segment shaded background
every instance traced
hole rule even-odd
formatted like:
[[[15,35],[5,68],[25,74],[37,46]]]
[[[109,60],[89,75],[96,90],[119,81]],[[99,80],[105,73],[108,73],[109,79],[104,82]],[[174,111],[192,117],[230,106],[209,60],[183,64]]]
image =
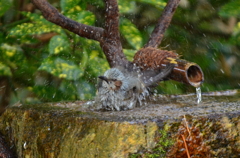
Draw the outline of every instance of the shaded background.
[[[107,62],[98,42],[82,38],[47,21],[42,17],[40,11],[35,8],[28,0],[0,0],[0,7],[0,102],[1,106],[12,105],[16,103],[34,103],[73,100],[87,100],[91,99],[95,96],[96,90],[95,85],[97,80],[97,76],[103,74],[109,67]],[[205,81],[201,88],[203,92],[233,89],[239,89],[240,83],[240,0],[181,0],[180,4],[174,16],[170,26],[165,33],[165,37],[159,49],[173,50],[182,56],[182,58],[199,64],[203,71],[205,76]],[[167,1],[165,0],[136,0],[134,1],[118,0],[120,12],[120,29],[124,52],[131,61],[135,52],[145,44],[159,17]],[[74,2],[70,0],[49,0],[50,3],[66,16],[74,20],[85,24],[103,27],[104,21],[104,3],[100,0],[75,0]],[[195,88],[184,84],[173,81],[161,82],[156,89],[157,92],[163,94],[178,94],[195,92]]]

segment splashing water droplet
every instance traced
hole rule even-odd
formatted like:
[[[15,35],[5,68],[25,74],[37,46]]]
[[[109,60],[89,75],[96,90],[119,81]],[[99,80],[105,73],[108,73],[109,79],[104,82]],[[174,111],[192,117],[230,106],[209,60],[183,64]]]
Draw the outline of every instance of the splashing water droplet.
[[[197,101],[198,105],[202,100],[201,91],[201,88],[199,87],[196,88]]]

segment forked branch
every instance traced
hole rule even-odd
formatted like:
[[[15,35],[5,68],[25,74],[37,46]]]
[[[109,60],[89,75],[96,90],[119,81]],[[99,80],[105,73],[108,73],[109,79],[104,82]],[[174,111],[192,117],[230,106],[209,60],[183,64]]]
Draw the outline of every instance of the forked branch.
[[[181,0],[169,0],[166,6],[165,7],[163,12],[160,18],[159,18],[158,22],[153,31],[150,37],[150,38],[147,43],[144,47],[152,47],[157,48],[160,44],[163,38],[165,32],[169,25],[177,7],[180,1]]]

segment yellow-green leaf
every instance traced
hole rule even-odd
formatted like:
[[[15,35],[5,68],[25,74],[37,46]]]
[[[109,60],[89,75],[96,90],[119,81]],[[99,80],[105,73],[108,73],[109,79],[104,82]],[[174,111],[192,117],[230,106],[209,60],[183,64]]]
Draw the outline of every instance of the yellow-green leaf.
[[[95,16],[92,12],[88,11],[81,10],[79,6],[76,6],[73,8],[68,12],[66,14],[67,17],[76,21],[83,24],[89,25],[93,25],[95,21]]]
[[[58,57],[57,58],[51,57],[49,57],[44,60],[39,68],[39,70],[43,70],[48,72],[53,75],[58,77],[61,78],[69,80],[76,80],[80,78],[83,74],[83,73],[77,65],[71,61],[69,61],[62,59]]]
[[[70,49],[70,45],[68,39],[66,37],[59,35],[55,35],[57,36],[52,37],[49,44],[49,50],[50,54],[59,54],[60,52],[67,51],[71,51]]]
[[[129,61],[133,61],[133,58],[135,54],[137,51],[138,50],[127,49],[123,49],[123,51]]]
[[[123,35],[129,43],[134,49],[140,49],[142,46],[142,37],[140,32],[134,24],[129,20],[125,18],[121,18],[120,23],[120,30],[122,35],[123,33]]]
[[[221,8],[219,12],[220,16],[225,17],[230,17],[234,16],[236,17],[240,17],[240,1],[238,0],[234,0],[236,1],[232,1],[228,3],[227,3],[223,6]]]
[[[156,7],[160,9],[163,9],[166,5],[167,3],[163,0],[137,0],[135,1],[147,3],[155,6]]]
[[[28,12],[23,12],[21,13],[34,22],[25,23],[18,25],[10,30],[9,35],[19,36],[34,35],[46,33],[53,32],[61,33],[62,30],[60,26],[54,25],[56,24],[51,23],[45,19],[44,19],[42,15],[40,15]]]
[[[130,13],[135,11],[136,9],[136,3],[137,2],[133,1],[119,0],[118,3],[118,5],[120,13]]]
[[[0,76],[12,76],[12,73],[9,67],[1,62],[0,63]]]
[[[64,13],[65,12],[72,9],[73,8],[77,5],[78,5],[81,0],[61,0],[60,3],[61,9]],[[81,6],[85,5],[83,3],[82,2]]]
[[[0,3],[0,16],[1,16],[12,6],[13,2],[12,0],[1,0]]]

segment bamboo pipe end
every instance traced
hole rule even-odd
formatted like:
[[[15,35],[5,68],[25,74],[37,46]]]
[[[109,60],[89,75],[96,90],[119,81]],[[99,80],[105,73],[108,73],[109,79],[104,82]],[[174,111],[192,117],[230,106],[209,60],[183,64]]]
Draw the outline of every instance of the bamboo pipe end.
[[[170,79],[178,81],[184,83],[188,84],[195,87],[200,87],[204,80],[204,75],[200,66],[195,63],[190,62],[182,59],[176,58],[167,58],[161,63],[165,63],[161,65],[165,67],[168,63],[171,63],[176,64],[176,65],[173,70],[169,77]]]
[[[204,80],[204,75],[201,69],[198,65],[190,65],[186,71],[187,79],[189,80],[189,84],[195,87],[200,87]]]

